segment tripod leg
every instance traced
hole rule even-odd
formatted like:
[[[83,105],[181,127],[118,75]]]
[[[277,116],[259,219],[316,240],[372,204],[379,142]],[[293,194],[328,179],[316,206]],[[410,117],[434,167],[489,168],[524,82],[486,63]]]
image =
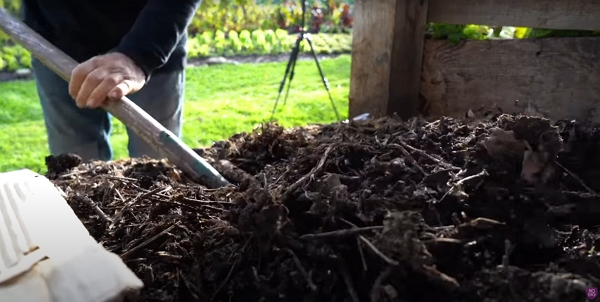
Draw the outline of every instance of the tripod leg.
[[[294,58],[292,64],[292,66],[290,72],[287,88],[283,103],[284,107],[287,103],[287,100],[289,95],[290,87],[291,89],[291,84],[295,74],[295,67],[296,65],[299,52],[299,49],[298,52]]]
[[[300,36],[296,42],[288,60],[284,76],[280,84],[278,95],[275,102],[270,119],[271,120],[273,120],[274,115],[280,98],[287,79],[289,74],[290,74],[290,70],[294,70],[291,68],[294,68],[297,58],[301,40]],[[290,76],[290,81],[293,76],[291,74]],[[289,84],[288,86],[288,92],[289,90]]]
[[[306,37],[307,40],[310,47],[311,52],[316,64],[321,77],[322,82],[327,92],[333,109],[335,114],[338,121],[341,120],[335,104],[331,94],[330,89],[329,83],[323,72],[319,61],[316,53],[314,49],[311,37]]]

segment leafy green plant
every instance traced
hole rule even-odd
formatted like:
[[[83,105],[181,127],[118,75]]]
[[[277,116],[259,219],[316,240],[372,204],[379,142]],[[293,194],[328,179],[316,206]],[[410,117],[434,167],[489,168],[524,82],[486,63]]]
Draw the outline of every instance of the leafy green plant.
[[[301,4],[300,0],[221,0],[204,0],[189,28],[189,32],[193,35],[207,31],[221,30],[226,31],[233,30],[239,32],[245,29],[251,31],[259,29],[266,30],[284,29],[293,33],[298,32],[302,17]],[[354,1],[342,0],[314,0],[308,2],[306,16],[306,25],[310,32],[347,32],[352,25],[351,9]]]
[[[558,30],[540,29],[526,28],[522,38],[527,39],[538,38],[561,37],[577,37],[592,36],[596,36],[600,35],[600,31],[592,31],[570,30]]]
[[[488,39],[492,31],[491,27],[483,25],[471,25],[473,24],[465,25],[443,24],[437,23],[427,23],[426,35],[434,39],[442,39],[450,41],[452,43],[456,43],[465,40],[483,40]]]
[[[431,38],[436,39],[444,39],[454,43],[464,40],[484,40],[491,37],[505,39],[530,39],[554,37],[573,37],[596,36],[600,36],[600,31],[563,30],[556,30],[536,28],[514,27],[507,26],[503,27],[493,27],[482,25],[457,25],[451,24],[429,23],[427,27],[426,35]]]
[[[263,29],[277,29],[277,6],[267,4],[261,5],[252,0],[223,0],[219,1],[209,0],[203,1],[193,20],[188,29],[189,33],[193,35],[207,31],[214,31],[219,30],[226,31],[233,30],[238,32],[244,29],[250,30]]]
[[[18,15],[20,12],[21,4],[21,0],[0,0],[0,7],[5,8],[6,10],[14,15]]]
[[[240,41],[242,45],[242,53],[253,53],[254,49],[254,45],[250,31],[246,30],[242,30],[239,35]]]
[[[31,68],[31,58],[30,54],[26,49],[19,45],[9,44],[4,44],[0,49],[0,66],[0,70],[6,69],[12,71],[23,68]]]
[[[203,0],[202,4],[188,29],[190,37],[187,43],[190,57],[204,57],[214,55],[278,54],[290,51],[297,37],[288,35],[290,28],[300,24],[301,16],[300,0]],[[14,44],[7,35],[0,31],[0,70],[13,70],[21,68],[29,68],[31,64],[31,55],[21,47]],[[342,22],[345,4],[353,4],[353,0],[314,0],[309,2],[307,17],[308,27],[313,26],[310,9],[318,10],[325,23],[330,21],[336,24]],[[21,0],[0,0],[0,6],[16,15],[20,13]],[[325,53],[329,52],[348,51],[350,45],[338,46],[318,44],[319,51]],[[336,32],[336,30],[325,29],[324,31]],[[307,50],[306,45],[302,45],[303,50]]]
[[[187,44],[190,58],[198,58],[214,56],[255,55],[265,55],[286,53],[291,50],[297,39],[296,35],[290,35],[284,30],[259,30],[254,31],[244,30],[238,32],[231,30],[226,33],[220,31],[216,31],[214,36],[204,33],[193,38],[190,38]],[[351,45],[351,36],[346,34],[317,34],[309,36],[312,40],[316,52],[321,54],[332,53],[346,53],[350,51]],[[302,52],[309,52],[310,50],[307,40],[303,40],[300,47]]]
[[[232,30],[228,32],[228,36],[232,49],[234,53],[242,53],[243,49],[243,45],[239,37],[238,33]]]

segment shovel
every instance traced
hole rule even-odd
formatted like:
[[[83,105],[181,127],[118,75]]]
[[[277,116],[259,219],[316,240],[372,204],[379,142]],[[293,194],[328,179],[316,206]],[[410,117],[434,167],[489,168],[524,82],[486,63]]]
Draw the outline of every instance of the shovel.
[[[105,110],[129,127],[152,147],[174,164],[193,177],[203,182],[210,188],[224,187],[230,183],[214,168],[170,131],[163,126],[129,99],[124,96],[120,101],[107,100],[101,108]],[[70,82],[70,75],[78,63],[26,25],[12,16],[4,9],[0,8],[0,29],[4,32],[14,41],[20,44],[44,64],[64,79]]]

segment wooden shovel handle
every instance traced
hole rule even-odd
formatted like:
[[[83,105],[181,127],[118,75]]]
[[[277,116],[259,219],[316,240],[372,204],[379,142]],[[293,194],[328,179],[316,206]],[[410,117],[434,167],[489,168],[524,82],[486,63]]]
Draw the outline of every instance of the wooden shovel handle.
[[[129,99],[124,97],[118,101],[107,100],[102,108],[129,127],[150,145],[182,170],[212,188],[225,186],[230,183],[209,164],[176,136]],[[44,64],[67,81],[70,81],[72,70],[79,64],[26,25],[12,16],[4,9],[0,7],[0,29],[6,33],[12,40],[20,44]]]

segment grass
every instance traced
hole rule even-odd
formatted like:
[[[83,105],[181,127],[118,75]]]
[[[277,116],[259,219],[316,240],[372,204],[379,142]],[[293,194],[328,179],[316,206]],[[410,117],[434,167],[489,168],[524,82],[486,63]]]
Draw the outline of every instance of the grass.
[[[184,110],[183,141],[191,147],[210,146],[212,142],[225,139],[236,133],[249,131],[270,117],[271,112],[287,62],[229,65],[188,68],[186,80],[186,99]],[[0,113],[0,153],[2,157],[0,164],[0,172],[26,168],[43,173],[45,169],[44,158],[49,155],[42,113],[38,100],[34,81],[14,81],[0,83],[0,105],[3,109]],[[294,127],[314,123],[330,123],[335,121],[335,115],[313,60],[298,61],[287,104],[282,105],[283,94],[275,117],[284,127]],[[350,69],[350,55],[344,55],[334,59],[325,59],[321,61],[322,68],[330,84],[332,96],[342,118],[347,118]],[[115,152],[115,160],[128,157],[126,146],[127,138],[124,125],[114,119],[111,142]]]

